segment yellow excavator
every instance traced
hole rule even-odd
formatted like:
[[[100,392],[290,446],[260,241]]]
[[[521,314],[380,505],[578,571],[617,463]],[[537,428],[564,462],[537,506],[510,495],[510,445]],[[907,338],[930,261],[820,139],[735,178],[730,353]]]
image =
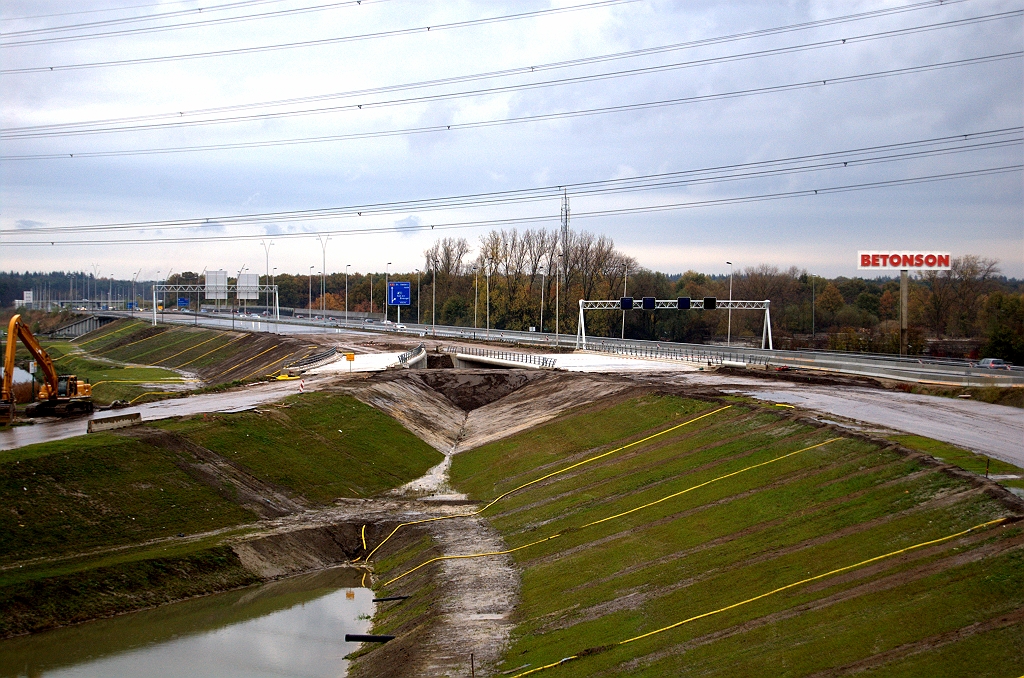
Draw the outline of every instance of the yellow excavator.
[[[17,341],[20,339],[41,368],[44,378],[44,383],[41,387],[35,402],[26,407],[27,416],[62,416],[93,412],[91,385],[73,375],[59,375],[53,362],[21,319],[21,315],[17,314],[11,318],[8,329],[2,385],[0,392],[0,407],[7,409],[9,418],[13,421],[15,413],[15,399],[13,391],[13,376]]]

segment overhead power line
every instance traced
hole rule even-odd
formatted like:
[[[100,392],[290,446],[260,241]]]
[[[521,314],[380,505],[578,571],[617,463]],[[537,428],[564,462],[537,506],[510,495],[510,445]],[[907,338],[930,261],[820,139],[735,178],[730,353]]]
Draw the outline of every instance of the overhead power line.
[[[382,107],[424,103],[434,101],[498,94],[539,88],[577,84],[616,78],[653,74],[666,71],[775,56],[891,38],[1023,16],[1024,10],[1013,11],[859,35],[702,59],[607,72],[473,90],[425,95],[399,99],[375,101],[288,111],[267,112],[202,119],[183,119],[186,113],[166,114],[158,117],[175,119],[167,122],[146,122],[137,118],[135,124],[124,124],[134,119],[128,118],[107,122],[89,121],[0,129],[0,139],[48,138],[212,125],[342,112]],[[339,98],[351,98],[352,92],[333,95]]]
[[[50,153],[0,156],[0,161],[109,157],[114,157],[269,147],[401,136],[529,123],[652,109],[673,106],[783,92],[913,74],[956,67],[989,63],[1019,58],[1024,54],[1024,50],[854,75],[819,78],[792,83],[709,94],[595,108],[528,115],[509,118],[331,135],[262,141],[240,142],[142,149],[99,151],[84,151],[76,153]]]
[[[256,53],[361,41],[472,27],[566,13],[637,2],[641,0],[595,0],[586,3],[533,11],[430,25],[352,35],[251,47],[238,48],[174,55],[77,64],[6,69],[0,70],[0,74],[9,74],[82,69],[137,64],[145,64]],[[12,43],[0,47],[19,46]]]
[[[186,111],[89,121],[79,124],[88,125],[140,122],[155,120],[186,117],[271,107],[295,105],[372,94],[377,94],[468,82],[477,80],[539,72],[543,71],[651,55],[700,47],[806,30],[812,28],[860,21],[886,15],[920,10],[936,6],[935,0],[928,0],[905,6],[765,29],[629,51],[474,74],[350,91],[253,103],[232,105]],[[51,125],[42,125],[12,129],[53,129],[76,125],[80,123],[59,123]],[[953,0],[945,5],[956,4],[968,0]]]
[[[398,213],[423,212],[445,209],[463,209],[551,200],[570,190],[574,196],[618,194],[680,186],[717,183],[861,166],[883,162],[903,161],[948,154],[994,149],[1024,143],[1024,127],[1014,127],[799,156],[646,175],[495,192],[342,206],[325,208],[199,218],[24,229],[0,229],[0,236],[31,237],[93,232],[112,234],[127,231],[193,229],[215,224],[221,226],[265,226],[278,223],[293,223],[330,219],[357,218]]]
[[[274,223],[363,217],[401,213],[486,207],[542,201],[557,197],[564,191],[571,191],[574,196],[627,193],[689,185],[717,183],[861,166],[959,153],[992,150],[1024,143],[1024,126],[801,156],[638,176],[505,191],[305,210],[192,219],[53,227],[37,227],[28,231],[21,229],[0,229],[0,235],[23,235],[179,229],[201,227],[213,223],[221,225],[265,225]]]
[[[1022,172],[1024,164],[1015,164],[958,172],[952,172],[899,179],[833,186],[801,190],[662,204],[658,205],[579,212],[573,212],[574,219],[585,219],[761,202],[936,182]],[[392,225],[366,228],[335,229],[294,233],[274,233],[274,239],[307,238],[321,236],[363,235],[397,231],[404,232],[442,230],[521,225],[537,223],[556,223],[559,215],[552,213],[528,217],[517,217],[449,223],[423,224],[398,228]],[[155,244],[255,240],[267,238],[265,233],[251,235],[237,234],[214,236],[184,236],[165,238],[146,238],[134,239],[119,237],[115,244]],[[7,241],[6,246],[97,245],[108,247],[114,243],[91,238],[86,240]]]
[[[157,15],[109,20],[72,26],[42,28],[11,32],[0,33],[0,38],[6,39],[22,37],[27,39],[8,42],[0,42],[0,48],[47,44],[151,33],[263,19],[277,18],[346,7],[354,7],[391,1],[389,0],[346,0],[326,4],[256,13],[231,17],[224,17],[172,24],[115,30],[99,33],[44,37],[35,38],[30,36],[75,30],[103,25],[141,22],[154,20]],[[203,10],[185,10],[174,14],[195,14]]]
[[[144,9],[154,7],[165,7],[173,5],[191,4],[192,0],[178,0],[174,2],[163,2],[86,10],[78,10],[63,12],[0,18],[0,22],[7,22],[31,20],[56,17],[118,12],[136,9]],[[176,15],[182,13],[189,13],[202,11],[206,12],[248,6],[279,3],[286,0],[238,0],[240,1],[218,5],[214,5],[204,8],[193,8],[164,13],[168,15]],[[160,17],[164,14],[153,14],[146,17]]]

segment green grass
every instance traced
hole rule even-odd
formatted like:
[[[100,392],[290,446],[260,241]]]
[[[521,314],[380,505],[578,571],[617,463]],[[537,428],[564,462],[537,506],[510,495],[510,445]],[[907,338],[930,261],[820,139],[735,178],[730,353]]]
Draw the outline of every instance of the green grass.
[[[96,434],[0,452],[0,497],[5,508],[0,514],[0,542],[4,543],[0,564],[103,547],[130,544],[149,539],[210,530],[254,520],[257,516],[224,498],[180,469],[175,454],[132,439],[106,434]]]
[[[324,393],[312,393],[285,400],[286,407],[234,414],[219,414],[159,423],[160,427],[176,432],[242,465],[258,478],[288,488],[314,502],[328,503],[339,497],[367,497],[396,486],[421,475],[444,456],[414,436],[393,419],[349,396]]]
[[[184,378],[176,372],[159,367],[150,367],[128,366],[115,362],[95,359],[86,353],[81,353],[69,342],[47,342],[44,347],[55,362],[59,372],[74,374],[80,379],[88,380],[93,386],[93,400],[101,406],[117,400],[131,401],[145,393],[157,390],[165,390],[162,384],[184,384]]]
[[[631,675],[800,675],[831,670],[875,657],[878,670],[906,665],[923,674],[954,653],[948,644],[929,649],[929,639],[951,636],[959,665],[986,662],[991,675],[1016,675],[1018,652],[989,653],[972,631],[1024,606],[1024,566],[1014,544],[1022,538],[1016,526],[1000,527],[781,592],[624,646],[619,641],[751,598],[811,576],[954,533],[1007,514],[1006,508],[961,480],[926,463],[859,439],[841,439],[807,451],[835,434],[787,419],[786,413],[737,404],[730,409],[519,491],[484,513],[512,548],[554,535],[558,537],[514,553],[523,579],[515,630],[501,670],[544,665],[589,648],[614,647],[549,671],[552,676]],[[483,500],[590,456],[639,439],[718,406],[677,397],[647,396],[595,411],[582,412],[453,458],[453,485]],[[591,526],[585,525],[645,505],[649,506]],[[1013,642],[1024,640],[1019,624]],[[925,644],[916,655],[905,648]]]
[[[100,433],[0,452],[0,607],[0,636],[43,628],[246,584],[256,580],[222,547],[225,540],[251,530],[258,516],[235,503],[233,489],[187,472],[192,456],[113,433]],[[249,473],[315,503],[326,504],[340,497],[367,497],[410,481],[441,460],[442,456],[382,413],[347,396],[318,393],[297,396],[261,412],[196,417],[160,422],[160,426],[226,456]]]
[[[258,583],[259,578],[244,568],[235,553],[226,545],[177,556],[167,556],[106,566],[60,576],[22,582],[0,588],[0,637],[41,630],[57,625],[69,624],[158,604],[172,600]]]
[[[889,438],[908,448],[924,452],[950,464],[982,476],[987,472],[991,475],[1016,475],[1022,477],[1015,479],[1005,479],[997,482],[1010,487],[1024,488],[1024,469],[1000,460],[966,450],[944,442],[916,435],[894,435]]]

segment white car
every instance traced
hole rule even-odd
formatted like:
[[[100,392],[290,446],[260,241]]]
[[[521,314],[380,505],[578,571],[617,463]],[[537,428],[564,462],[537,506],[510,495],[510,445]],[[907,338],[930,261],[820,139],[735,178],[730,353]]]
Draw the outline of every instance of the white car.
[[[407,329],[406,325],[402,324],[396,324],[395,327],[396,330],[405,330]]]

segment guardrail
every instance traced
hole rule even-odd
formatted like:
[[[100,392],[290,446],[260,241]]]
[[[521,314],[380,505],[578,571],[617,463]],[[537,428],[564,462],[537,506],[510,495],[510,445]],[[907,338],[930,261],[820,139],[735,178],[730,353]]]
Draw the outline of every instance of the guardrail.
[[[289,369],[293,368],[298,369],[310,369],[321,365],[327,362],[337,354],[337,349],[333,347],[320,353],[314,354],[301,359],[294,363],[288,366]]]
[[[588,350],[630,357],[677,360],[686,362],[720,366],[724,362],[768,365],[769,357],[742,352],[732,352],[725,355],[710,348],[697,345],[685,345],[677,347],[630,343],[619,340],[614,343],[608,343],[601,339],[588,340]]]
[[[444,346],[441,351],[452,354],[472,355],[537,366],[546,369],[553,369],[556,363],[555,359],[533,354],[505,351],[475,347],[457,346]]]
[[[410,360],[420,352],[426,352],[425,344],[421,343],[416,347],[399,355],[398,360],[400,364],[404,365],[408,364]]]
[[[849,353],[833,351],[783,350],[765,350],[756,348],[637,340],[623,340],[605,337],[588,337],[588,346],[612,353],[612,347],[639,355],[662,350],[664,356],[688,351],[716,364],[726,361],[744,362],[750,364],[768,364],[886,379],[958,386],[1006,386],[1024,387],[1024,368],[1018,367],[1008,370],[998,370],[973,367],[970,361],[918,356],[904,357],[888,354]],[[507,344],[529,346],[541,349],[574,348],[576,339],[575,335],[473,328],[410,324],[407,330],[430,338],[499,342]],[[386,326],[342,323],[325,331],[382,331]],[[307,322],[293,320],[279,325],[320,331]],[[283,328],[274,323],[266,323],[266,331],[281,332]]]

